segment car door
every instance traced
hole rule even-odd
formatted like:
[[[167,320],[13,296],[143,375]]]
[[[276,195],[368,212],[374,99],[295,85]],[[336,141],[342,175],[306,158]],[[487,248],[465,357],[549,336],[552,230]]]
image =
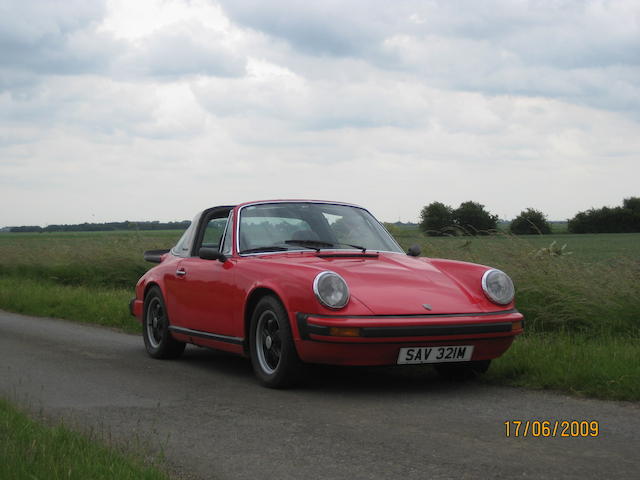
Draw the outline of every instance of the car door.
[[[233,314],[237,308],[240,296],[239,291],[234,285],[234,270],[235,260],[231,258],[224,262],[217,260],[207,260],[197,257],[200,247],[210,247],[222,249],[223,235],[232,235],[232,229],[227,227],[229,214],[228,210],[214,211],[203,217],[193,245],[192,255],[177,262],[175,272],[169,280],[167,300],[169,309],[176,325],[199,332],[227,336],[233,335],[234,329],[232,324]]]

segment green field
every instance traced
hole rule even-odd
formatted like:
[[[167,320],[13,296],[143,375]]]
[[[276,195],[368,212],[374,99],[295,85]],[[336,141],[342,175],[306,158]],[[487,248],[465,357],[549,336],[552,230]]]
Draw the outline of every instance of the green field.
[[[516,340],[513,348],[493,365],[485,379],[490,382],[560,390],[576,394],[612,399],[640,401],[640,286],[640,234],[556,235],[514,237],[503,233],[476,237],[426,237],[415,228],[390,228],[403,247],[418,243],[426,256],[470,261],[500,268],[510,274],[517,286],[517,308],[525,314],[527,333]],[[179,231],[10,234],[0,234],[0,308],[28,314],[58,317],[116,327],[131,332],[139,332],[139,325],[128,313],[127,305],[138,277],[151,266],[142,259],[143,250],[171,247],[180,235]]]

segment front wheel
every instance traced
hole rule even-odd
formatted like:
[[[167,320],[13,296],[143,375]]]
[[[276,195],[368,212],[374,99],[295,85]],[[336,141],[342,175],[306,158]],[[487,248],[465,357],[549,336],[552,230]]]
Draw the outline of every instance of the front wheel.
[[[250,351],[252,364],[255,374],[262,384],[271,388],[282,388],[292,385],[299,378],[302,368],[302,364],[298,357],[292,338],[287,312],[278,299],[272,296],[265,296],[258,303],[252,315],[250,330]]]
[[[446,379],[455,380],[470,380],[486,372],[490,366],[491,360],[483,360],[479,361],[475,361],[454,363],[442,363],[434,365],[439,376]]]
[[[182,354],[185,348],[185,343],[177,341],[171,334],[169,330],[169,320],[161,291],[158,287],[152,287],[146,295],[144,304],[143,337],[146,349],[149,355],[154,358],[164,359],[171,358],[176,358]]]

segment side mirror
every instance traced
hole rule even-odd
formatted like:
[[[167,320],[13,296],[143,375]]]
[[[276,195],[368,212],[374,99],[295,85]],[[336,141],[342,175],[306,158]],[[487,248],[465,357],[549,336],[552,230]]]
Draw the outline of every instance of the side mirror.
[[[167,254],[170,250],[166,249],[163,249],[159,250],[148,250],[144,252],[144,260],[154,263],[161,263],[163,255]]]
[[[407,255],[411,256],[416,257],[420,256],[421,252],[419,245],[415,244],[411,246],[407,252]]]
[[[199,258],[207,260],[217,260],[224,263],[228,258],[223,254],[216,248],[202,247],[199,251]]]

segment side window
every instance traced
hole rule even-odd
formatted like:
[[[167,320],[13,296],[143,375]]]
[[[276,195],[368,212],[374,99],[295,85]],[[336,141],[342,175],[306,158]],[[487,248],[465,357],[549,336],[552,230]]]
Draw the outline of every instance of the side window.
[[[232,255],[233,225],[233,209],[229,214],[225,233],[222,248],[222,253],[226,256],[230,256]]]
[[[207,247],[220,248],[220,246],[227,222],[227,218],[226,216],[222,218],[213,218],[209,220],[205,228],[202,242],[201,247]]]

